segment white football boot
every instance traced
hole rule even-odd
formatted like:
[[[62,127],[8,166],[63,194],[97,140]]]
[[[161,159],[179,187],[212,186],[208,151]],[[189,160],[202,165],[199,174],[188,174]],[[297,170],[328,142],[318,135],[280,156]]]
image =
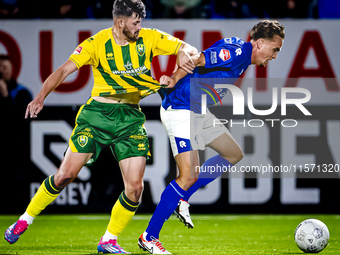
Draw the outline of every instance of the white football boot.
[[[138,242],[139,247],[146,251],[150,252],[150,254],[172,254],[166,250],[162,245],[162,244],[159,240],[151,237],[152,239],[151,241],[147,241],[146,238],[147,233],[145,232],[140,235]]]
[[[175,213],[181,222],[182,222],[190,229],[194,228],[194,225],[192,221],[190,216],[189,209],[190,206],[188,202],[183,200],[180,200],[177,207],[175,211]]]

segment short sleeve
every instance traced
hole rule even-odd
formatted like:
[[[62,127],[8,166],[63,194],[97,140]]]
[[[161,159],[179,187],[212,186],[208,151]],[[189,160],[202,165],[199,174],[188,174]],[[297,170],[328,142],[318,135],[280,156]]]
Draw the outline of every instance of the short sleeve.
[[[75,63],[78,69],[84,65],[95,65],[95,54],[93,42],[93,37],[90,37],[81,43],[74,51],[69,58],[69,59]]]
[[[161,31],[155,29],[154,31],[156,34],[156,43],[155,48],[153,54],[154,56],[159,55],[175,55],[177,54],[180,47],[183,42],[179,39],[173,36]]]

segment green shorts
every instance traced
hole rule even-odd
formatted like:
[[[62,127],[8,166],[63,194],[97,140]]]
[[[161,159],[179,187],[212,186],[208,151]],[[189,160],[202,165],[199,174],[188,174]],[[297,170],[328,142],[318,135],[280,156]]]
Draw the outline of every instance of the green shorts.
[[[149,146],[147,134],[143,125],[145,122],[145,116],[140,110],[138,105],[126,104],[118,104],[101,103],[90,98],[85,105],[80,108],[76,118],[76,124],[69,141],[69,146],[72,152],[85,153],[94,153],[91,159],[92,163],[97,159],[102,149],[106,147],[110,146],[113,153],[117,161],[127,158],[140,156],[147,157],[149,152]]]

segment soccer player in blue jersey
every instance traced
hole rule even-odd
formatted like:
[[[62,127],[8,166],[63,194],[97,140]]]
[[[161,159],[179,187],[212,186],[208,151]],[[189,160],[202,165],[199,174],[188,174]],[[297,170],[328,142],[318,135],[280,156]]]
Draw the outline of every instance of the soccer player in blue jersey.
[[[210,147],[220,154],[205,161],[202,167],[207,170],[207,166],[231,167],[243,158],[242,150],[224,125],[213,125],[215,117],[208,109],[206,114],[201,114],[201,95],[206,92],[208,87],[212,89],[210,93],[213,97],[207,97],[207,107],[214,106],[226,93],[226,89],[214,89],[215,84],[233,84],[239,77],[252,63],[263,67],[267,65],[270,60],[275,59],[282,46],[285,35],[284,28],[279,22],[275,21],[264,20],[253,26],[250,35],[250,43],[236,37],[222,39],[194,57],[195,68],[193,74],[188,74],[180,68],[172,77],[162,76],[160,83],[165,84],[176,83],[175,89],[166,89],[162,90],[163,98],[161,112],[161,119],[167,131],[174,156],[179,169],[179,176],[168,185],[161,195],[161,199],[153,215],[145,232],[141,234],[138,243],[141,248],[153,254],[170,254],[159,241],[159,235],[164,223],[172,214],[180,202],[182,205],[177,213],[185,224],[192,228],[193,224],[188,211],[188,201],[192,194],[221,175],[222,171],[214,175],[208,172],[196,173],[195,168],[199,166],[198,151]],[[204,80],[211,83],[199,82],[191,78],[211,78]]]

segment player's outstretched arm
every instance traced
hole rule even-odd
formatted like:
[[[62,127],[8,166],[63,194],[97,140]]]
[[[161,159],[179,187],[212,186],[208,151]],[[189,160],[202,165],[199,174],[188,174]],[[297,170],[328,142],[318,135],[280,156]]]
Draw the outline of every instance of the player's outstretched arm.
[[[180,68],[176,68],[176,69],[171,77],[164,75],[160,78],[160,85],[166,86],[166,88],[173,88],[180,79],[184,77],[187,73],[184,69]],[[192,56],[192,60],[194,64],[195,68],[197,66],[204,66],[205,64],[205,58],[203,53],[197,53]]]
[[[191,58],[193,62],[195,67],[198,66],[205,66],[205,58],[204,53],[199,52],[195,54],[191,57]],[[174,81],[175,84],[186,75],[187,75],[188,72],[183,69],[182,67],[178,67],[180,68],[177,68],[171,77]]]
[[[195,67],[194,61],[192,60],[192,56],[193,56],[198,53],[197,49],[194,47],[188,44],[183,42],[177,54],[177,65],[181,68],[188,73],[192,73],[192,71]]]
[[[44,99],[56,88],[66,79],[66,77],[78,69],[76,65],[70,60],[68,60],[48,77],[43,84],[42,88],[41,90],[33,100],[32,102],[28,104],[25,115],[25,118],[29,118],[27,117],[30,116],[30,118],[36,118],[38,113],[43,109],[43,107]]]

